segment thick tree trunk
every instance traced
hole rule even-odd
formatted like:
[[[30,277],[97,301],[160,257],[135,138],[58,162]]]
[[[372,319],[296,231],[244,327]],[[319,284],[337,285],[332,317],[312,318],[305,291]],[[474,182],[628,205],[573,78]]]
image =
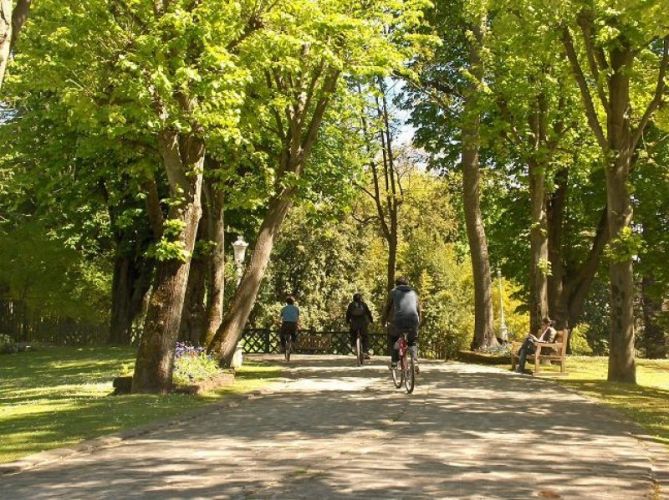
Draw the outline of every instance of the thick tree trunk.
[[[205,302],[206,284],[207,260],[200,256],[196,256],[191,260],[188,281],[181,320],[179,339],[194,345],[198,345],[204,333],[206,325],[206,316]]]
[[[191,258],[194,248],[199,220],[201,215],[201,192],[203,176],[202,172],[204,161],[204,146],[201,140],[194,137],[180,138],[177,133],[163,132],[159,138],[159,149],[167,172],[171,195],[175,198],[180,197],[183,202],[170,208],[169,219],[180,221],[183,225],[176,239],[183,247],[186,256],[184,260],[173,259],[162,261],[157,264],[156,276],[138,352],[132,386],[132,392],[152,392],[165,393],[171,389],[175,347],[178,336],[188,279]]]
[[[205,203],[206,199],[203,191],[201,199],[202,206],[202,215],[199,222],[196,241],[196,250],[191,260],[189,274],[180,327],[179,340],[195,345],[199,344],[201,338],[203,337],[206,325],[206,313],[205,302],[207,277],[209,258],[199,251],[197,247],[208,240],[208,210]],[[203,181],[203,190],[204,192],[204,179]]]
[[[293,190],[286,189],[272,199],[258,234],[253,251],[238,288],[226,315],[210,346],[210,350],[216,352],[220,358],[222,365],[229,366],[238,342],[255,302],[260,285],[270,258],[273,246],[281,226],[293,203]]]
[[[611,63],[612,73],[609,79],[609,103],[610,109],[607,115],[607,131],[610,163],[606,169],[608,222],[614,254],[609,266],[611,319],[610,349],[608,381],[635,383],[636,379],[634,355],[634,327],[633,304],[634,291],[632,255],[622,255],[616,251],[617,242],[631,235],[632,208],[628,184],[633,146],[629,119],[631,112],[629,89],[630,67],[634,56],[631,48],[622,45],[611,50]]]
[[[126,345],[130,344],[132,323],[133,319],[131,311],[131,301],[134,278],[132,259],[128,256],[120,256],[115,259],[112,287],[112,301],[110,327],[108,343],[112,345]]]
[[[209,346],[220,326],[223,318],[223,309],[225,274],[224,201],[224,195],[223,190],[215,186],[207,186],[209,211],[208,226],[209,239],[214,245],[209,261],[209,276],[207,300],[206,322],[204,336],[201,340],[202,345]]]
[[[655,283],[655,279],[650,276],[644,276],[641,283],[642,305],[644,327],[643,342],[646,358],[653,359],[665,359],[668,353],[667,339],[662,327],[658,322],[662,309],[662,304],[661,300],[654,296],[653,290]]]
[[[474,285],[475,325],[472,349],[497,345],[493,324],[492,286],[487,240],[480,208],[480,167],[479,163],[480,131],[479,89],[471,85],[466,94],[463,113],[462,140],[463,198],[466,227],[471,257]],[[483,65],[480,54],[483,43],[483,28],[486,16],[482,16],[480,25],[472,27],[475,40],[470,40],[469,53],[470,71],[479,83],[483,80]]]
[[[23,27],[28,18],[32,0],[18,0],[14,8],[12,15],[12,37],[11,42],[13,48]]]
[[[12,10],[13,4],[12,0],[0,0],[0,90],[1,90],[5,74],[11,51],[12,31]]]
[[[473,349],[490,346],[497,343],[493,328],[493,309],[491,289],[492,285],[489,262],[487,241],[481,215],[479,202],[480,198],[479,187],[478,145],[471,143],[467,140],[463,140],[463,198],[467,233],[471,257],[474,284],[475,300],[475,325],[474,338],[472,344]]]
[[[388,249],[387,272],[387,284],[386,291],[389,292],[394,288],[395,284],[395,279],[397,264],[397,250],[398,244],[396,235],[392,235],[388,240]]]
[[[107,342],[112,345],[129,345],[132,340],[132,329],[134,321],[138,318],[146,295],[150,288],[153,269],[153,262],[142,257],[135,257],[128,255],[117,256],[115,261],[112,285],[112,300],[109,337]]]
[[[530,333],[535,334],[541,327],[541,319],[548,316],[548,285],[547,266],[549,261],[548,254],[548,236],[545,185],[545,166],[530,162],[529,169],[529,187],[531,206],[531,224],[530,243],[531,251],[530,274]]]

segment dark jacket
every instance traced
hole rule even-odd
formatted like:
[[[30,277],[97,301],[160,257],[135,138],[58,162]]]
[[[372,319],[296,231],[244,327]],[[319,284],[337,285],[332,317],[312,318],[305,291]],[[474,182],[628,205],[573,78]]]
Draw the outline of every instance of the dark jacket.
[[[356,328],[365,326],[369,323],[373,323],[373,318],[371,312],[368,307],[366,303],[362,301],[360,303],[363,307],[364,311],[364,315],[358,316],[353,314],[356,303],[353,301],[348,305],[346,313],[346,320],[352,327]]]
[[[398,285],[390,292],[384,313],[384,322],[390,322],[393,326],[401,328],[416,328],[420,322],[421,313],[419,301],[417,293],[409,285]]]

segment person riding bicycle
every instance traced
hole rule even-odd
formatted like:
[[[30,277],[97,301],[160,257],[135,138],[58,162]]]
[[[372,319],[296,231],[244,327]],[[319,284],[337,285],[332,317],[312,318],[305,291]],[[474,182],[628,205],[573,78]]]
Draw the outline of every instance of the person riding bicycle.
[[[418,295],[414,289],[410,287],[406,278],[402,277],[398,277],[395,281],[395,288],[390,292],[384,312],[383,317],[384,323],[388,325],[388,330],[389,348],[391,352],[391,367],[394,368],[399,360],[399,353],[396,346],[397,341],[402,334],[406,331],[409,350],[415,362],[416,370],[418,370],[417,359],[417,348],[416,344],[421,316],[421,312]]]
[[[360,332],[362,347],[365,359],[369,359],[368,338],[368,324],[373,323],[373,318],[370,310],[366,303],[364,302],[360,293],[354,293],[352,302],[348,305],[346,313],[346,320],[350,328],[350,336],[351,346],[355,352],[355,348],[358,332]]]
[[[280,340],[282,351],[285,351],[287,337],[292,336],[292,342],[295,343],[296,341],[299,322],[299,308],[294,303],[294,299],[291,295],[286,298],[286,305],[281,310],[280,316],[282,323],[280,329]]]

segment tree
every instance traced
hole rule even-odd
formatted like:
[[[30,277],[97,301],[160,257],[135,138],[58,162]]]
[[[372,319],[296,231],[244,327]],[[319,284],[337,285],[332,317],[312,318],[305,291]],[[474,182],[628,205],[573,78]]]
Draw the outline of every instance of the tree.
[[[7,67],[12,53],[15,48],[19,35],[23,27],[29,16],[32,0],[17,0],[16,5],[13,5],[13,0],[0,0],[0,89],[1,91]]]
[[[466,230],[474,279],[475,322],[472,348],[494,346],[497,342],[493,329],[493,312],[488,244],[480,208],[480,182],[481,118],[488,103],[486,97],[486,47],[489,28],[487,2],[475,0],[440,3],[428,12],[428,19],[433,30],[442,41],[441,47],[436,50],[434,57],[425,59],[418,63],[419,80],[411,83],[414,90],[412,120],[423,129],[418,131],[417,142],[438,156],[436,162],[444,171],[450,167],[447,162],[459,162],[462,170],[462,195]]]
[[[324,0],[318,3],[294,1],[280,19],[267,18],[265,33],[272,37],[271,50],[264,46],[265,57],[254,62],[254,74],[258,75],[249,94],[257,97],[249,101],[253,110],[267,109],[267,116],[259,116],[265,135],[265,148],[270,143],[268,156],[274,163],[274,183],[267,211],[256,238],[254,248],[239,286],[221,326],[210,347],[219,353],[223,364],[229,363],[255,300],[277,235],[284,220],[294,203],[300,181],[310,166],[310,155],[317,141],[320,127],[339,89],[339,96],[344,96],[346,89],[341,76],[368,74],[383,76],[403,62],[410,48],[410,40],[403,39],[402,31],[394,32],[393,25],[407,31],[420,19],[421,1],[397,3],[377,0],[363,7],[341,0]]]
[[[391,126],[392,119],[388,107],[388,89],[386,83],[380,78],[374,88],[374,116],[365,116],[370,113],[363,108],[361,118],[362,132],[365,142],[365,147],[368,158],[368,168],[372,178],[372,184],[370,188],[360,185],[361,190],[369,196],[373,202],[376,209],[376,218],[388,248],[386,292],[390,292],[394,285],[397,262],[397,256],[399,241],[399,229],[398,214],[402,203],[403,195],[400,172],[397,163],[397,152],[394,146],[394,135]],[[362,97],[362,90],[359,86],[359,92]]]
[[[663,2],[654,2],[650,5],[635,2],[617,10],[608,9],[596,2],[572,5],[571,15],[564,13],[565,21],[561,24],[562,42],[571,65],[574,78],[579,87],[588,122],[605,158],[605,169],[607,200],[607,219],[610,238],[608,251],[611,310],[610,350],[608,380],[635,383],[633,298],[634,300],[633,259],[638,241],[632,227],[632,207],[629,189],[630,173],[636,161],[637,148],[652,117],[664,99],[666,70],[669,63],[669,35],[657,17]],[[645,103],[635,102],[636,95],[646,96]],[[575,43],[574,30],[580,34],[581,44]],[[634,109],[640,108],[644,110],[641,114],[634,114]],[[635,64],[643,66],[643,70],[635,69]],[[649,80],[654,81],[650,89]],[[587,73],[583,70],[584,60]]]

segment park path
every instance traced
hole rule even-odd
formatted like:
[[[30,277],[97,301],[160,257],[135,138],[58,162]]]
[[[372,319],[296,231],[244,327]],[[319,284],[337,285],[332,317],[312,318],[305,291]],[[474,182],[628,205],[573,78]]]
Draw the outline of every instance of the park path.
[[[552,383],[491,368],[453,363],[425,363],[413,396],[392,388],[386,365],[381,358],[362,368],[355,367],[353,357],[295,356],[283,379],[261,393],[216,404],[207,416],[172,424],[114,446],[72,456],[66,460],[0,478],[0,498],[224,498],[243,499],[260,498],[381,498],[550,498],[617,499],[658,498],[651,468],[651,459],[642,442],[631,435],[631,426],[611,412]]]

